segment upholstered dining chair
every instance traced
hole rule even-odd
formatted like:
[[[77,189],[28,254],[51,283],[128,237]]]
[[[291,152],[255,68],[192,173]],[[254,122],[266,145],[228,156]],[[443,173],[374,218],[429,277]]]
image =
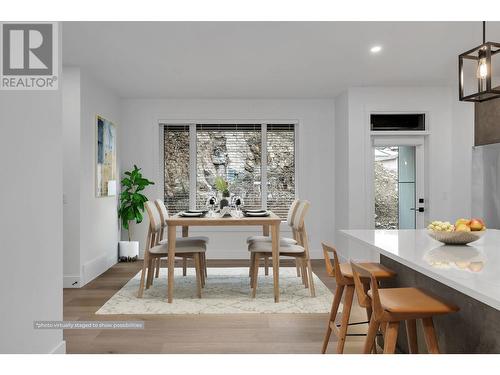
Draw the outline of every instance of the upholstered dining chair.
[[[292,230],[293,238],[289,238],[285,237],[280,238],[280,243],[284,245],[292,244],[293,245],[297,244],[297,236],[296,232],[293,228],[293,221],[296,210],[298,206],[299,200],[295,199],[290,206],[288,211],[286,223]],[[268,235],[255,235],[247,238],[247,244],[249,245],[253,242],[257,241],[264,242],[272,242],[272,238]],[[269,266],[269,257],[264,257],[264,261],[265,275],[267,276],[269,273],[268,264]],[[300,277],[300,266],[298,260],[296,263],[297,272],[297,276]],[[253,259],[251,259],[250,267],[250,271],[249,275],[252,276],[253,263]]]
[[[159,240],[162,227],[160,214],[154,202],[148,201],[145,206],[149,219],[149,227],[146,242],[146,246],[140,284],[138,293],[138,297],[142,299],[144,287],[148,288],[153,284],[155,262],[161,258],[168,256],[168,243],[159,244]],[[176,247],[175,256],[184,259],[194,259],[196,273],[197,289],[197,295],[201,299],[202,278],[200,255],[206,251],[206,246],[204,241],[192,239],[190,240],[186,239],[175,243]]]
[[[164,239],[165,230],[167,226],[167,220],[169,216],[168,211],[164,203],[161,199],[156,199],[155,204],[159,212],[161,221],[161,229],[158,244],[166,244],[168,240]],[[186,241],[198,240],[204,242],[206,246],[209,242],[209,238],[205,236],[194,236],[190,237],[186,236],[177,238],[177,243],[181,242]],[[204,287],[205,281],[206,276],[207,278],[207,272],[205,252],[200,254],[200,258],[203,274],[202,284]],[[183,276],[186,276],[187,272],[187,258],[183,258],[182,262],[183,266]],[[160,258],[156,262],[156,278],[159,274],[160,262]]]
[[[302,280],[306,288],[309,288],[311,296],[315,298],[315,291],[311,264],[309,252],[309,246],[307,234],[305,227],[305,217],[310,206],[310,202],[301,200],[296,207],[293,219],[293,230],[296,232],[297,244],[289,244],[279,243],[279,256],[291,257],[296,259],[299,263],[301,268]],[[252,297],[256,297],[256,293],[258,278],[258,274],[260,259],[264,257],[272,257],[272,242],[254,241],[249,244],[248,249],[250,251],[254,264],[252,268],[252,275],[251,279],[252,289]]]

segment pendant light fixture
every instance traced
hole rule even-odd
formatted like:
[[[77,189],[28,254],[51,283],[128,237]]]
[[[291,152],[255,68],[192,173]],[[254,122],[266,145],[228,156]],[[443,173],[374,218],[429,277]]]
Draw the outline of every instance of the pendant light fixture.
[[[459,55],[459,101],[481,102],[497,98],[500,98],[500,43],[486,42],[486,22],[483,20],[483,43],[477,47]]]

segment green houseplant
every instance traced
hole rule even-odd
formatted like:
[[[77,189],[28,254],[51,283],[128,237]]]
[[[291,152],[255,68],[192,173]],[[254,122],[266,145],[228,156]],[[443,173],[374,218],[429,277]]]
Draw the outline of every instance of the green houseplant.
[[[131,241],[131,233],[130,222],[141,223],[143,219],[144,205],[148,199],[142,192],[149,185],[155,184],[142,176],[141,169],[134,165],[133,170],[124,172],[125,176],[121,181],[122,190],[120,194],[120,202],[118,211],[118,215],[121,220],[122,227],[127,230],[128,236],[128,241],[120,241],[120,258],[123,259],[137,258],[139,246],[138,241]]]
[[[222,199],[220,199],[220,206],[221,210],[224,207],[229,205],[229,202],[227,198],[231,197],[230,196],[229,187],[229,183],[220,176],[217,176],[215,180],[215,186],[218,192],[219,191],[222,195]]]

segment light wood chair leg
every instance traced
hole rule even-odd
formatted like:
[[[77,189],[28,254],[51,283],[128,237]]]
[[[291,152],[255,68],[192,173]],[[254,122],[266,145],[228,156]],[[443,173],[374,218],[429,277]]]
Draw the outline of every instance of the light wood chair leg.
[[[265,255],[264,260],[265,276],[268,276],[269,274],[269,258],[270,257],[266,256]]]
[[[253,283],[252,294],[252,298],[255,298],[256,296],[256,291],[258,280],[258,275],[260,256],[259,254],[255,253],[253,271]]]
[[[315,297],[315,288],[314,284],[312,268],[310,259],[307,259],[307,262],[308,280],[310,291],[311,297]]]
[[[321,353],[325,355],[327,348],[332,331],[331,324],[335,324],[337,314],[340,303],[341,302],[344,289],[344,285],[337,285],[334,296],[331,309],[328,323],[327,328],[323,342],[322,351]]]
[[[399,326],[399,321],[394,321],[396,322],[390,322],[388,323],[384,339],[384,354],[394,354],[396,346],[398,334]]]
[[[197,294],[198,298],[201,298],[202,289],[201,272],[201,268],[200,255],[199,253],[195,253],[194,256],[195,268],[196,276],[197,290]]]
[[[157,258],[156,263],[156,267],[155,278],[158,278],[159,277],[159,273],[160,269],[161,258]]]
[[[347,285],[344,300],[341,325],[340,327],[337,348],[337,353],[341,354],[343,353],[346,337],[350,315],[353,299],[355,289],[354,285]]]
[[[200,269],[201,279],[201,284],[203,289],[205,286],[205,281],[206,277],[205,270],[206,269],[205,264],[205,260],[204,253],[200,253],[200,263],[201,271]]]
[[[140,284],[138,294],[138,298],[142,298],[143,297],[143,293],[146,275],[147,269],[147,267],[148,257],[147,252],[144,257],[142,270]]]
[[[306,267],[306,263],[303,258],[302,260],[301,258],[301,269],[302,281],[306,289],[307,288],[309,287],[308,279],[308,275]]]
[[[250,259],[249,270],[250,284],[253,289],[253,279],[255,258],[255,253],[253,252],[251,252]]]
[[[369,327],[365,341],[363,353],[366,354],[370,354],[376,345],[375,340],[377,331],[380,324],[380,323],[376,321],[373,315],[372,315],[370,319]]]
[[[431,318],[426,318],[422,319],[424,335],[429,355],[430,354],[439,354],[438,342],[437,339],[433,322],[432,318],[430,317]]]
[[[207,265],[206,254],[204,253],[202,255],[203,257],[204,271],[205,277],[205,281],[208,276]]]
[[[146,289],[149,289],[152,284],[153,278],[154,269],[153,268],[153,264],[154,258],[151,257],[148,262],[148,266],[146,284]]]
[[[416,319],[411,319],[413,320],[409,320],[405,321],[407,338],[409,353],[412,354],[418,354],[417,332],[416,327]]]
[[[296,269],[297,277],[301,277],[300,261],[297,259],[295,259]]]
[[[187,258],[183,258],[182,263],[182,272],[183,276],[186,276],[187,274]]]

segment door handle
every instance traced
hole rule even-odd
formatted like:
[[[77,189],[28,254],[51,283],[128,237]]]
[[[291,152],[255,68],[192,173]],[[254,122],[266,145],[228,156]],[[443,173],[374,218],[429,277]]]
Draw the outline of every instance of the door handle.
[[[424,207],[420,207],[416,208],[411,208],[409,209],[415,211],[419,212],[423,212],[425,211]]]

